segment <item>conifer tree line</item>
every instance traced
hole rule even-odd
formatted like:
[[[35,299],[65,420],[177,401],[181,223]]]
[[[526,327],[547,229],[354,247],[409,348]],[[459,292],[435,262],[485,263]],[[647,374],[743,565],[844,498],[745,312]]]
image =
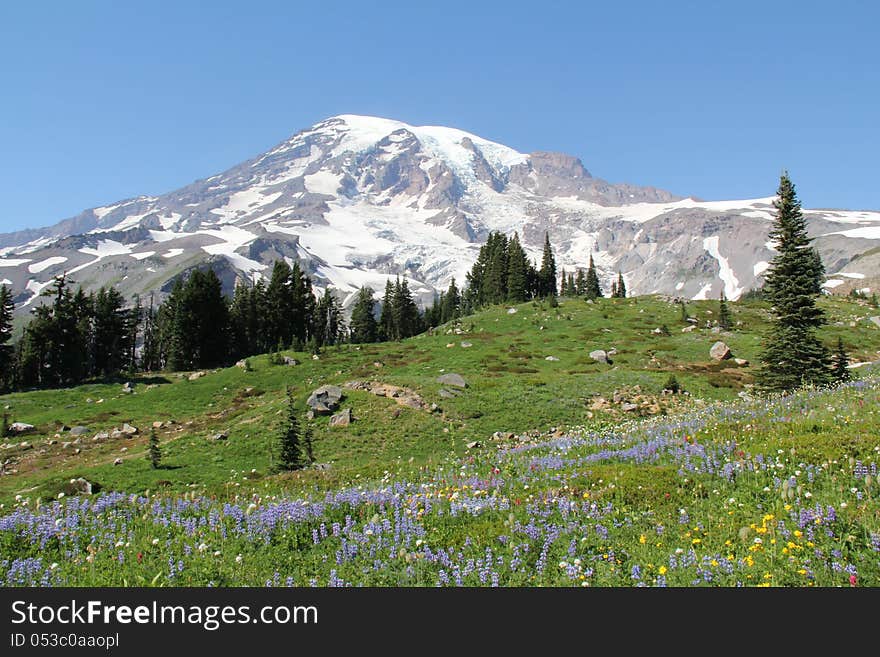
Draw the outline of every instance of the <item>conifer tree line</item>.
[[[65,386],[139,371],[188,370],[225,366],[252,355],[284,349],[307,350],[316,354],[322,348],[349,341],[360,343],[405,339],[425,330],[425,315],[416,304],[406,280],[388,281],[380,317],[377,321],[377,301],[371,288],[360,288],[347,323],[339,300],[331,288],[316,296],[311,281],[298,265],[276,260],[270,278],[250,285],[239,282],[231,299],[224,297],[220,280],[212,269],[197,269],[175,280],[165,301],[157,305],[152,297],[144,307],[137,296],[130,305],[114,287],[104,287],[87,295],[81,287],[73,291],[73,282],[66,276],[57,277],[45,291],[46,303],[36,306],[16,345],[11,344],[14,307],[11,293],[5,285],[0,286],[0,392],[18,389]],[[446,303],[451,314],[458,313],[457,291]]]

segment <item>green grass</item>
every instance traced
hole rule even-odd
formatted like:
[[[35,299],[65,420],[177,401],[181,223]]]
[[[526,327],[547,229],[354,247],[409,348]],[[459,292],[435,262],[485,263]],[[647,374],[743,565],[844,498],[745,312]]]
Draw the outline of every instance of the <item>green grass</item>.
[[[101,485],[104,490],[190,492],[224,495],[271,486],[280,491],[332,490],[356,481],[375,480],[392,468],[416,470],[465,451],[467,442],[488,440],[495,431],[522,432],[569,426],[609,427],[628,417],[616,410],[590,410],[594,396],[610,397],[615,390],[639,386],[644,395],[656,397],[671,372],[694,400],[732,400],[751,383],[768,317],[767,305],[757,302],[730,304],[736,329],[716,335],[705,329],[681,333],[680,307],[654,297],[587,302],[563,299],[557,309],[533,302],[517,306],[517,314],[508,314],[506,306],[492,308],[462,321],[460,335],[451,326],[398,343],[328,348],[317,361],[302,353],[286,352],[302,361],[295,367],[270,365],[267,355],[251,358],[252,372],[233,367],[212,372],[194,382],[173,372],[135,378],[135,394],[123,394],[120,382],[11,394],[0,398],[14,420],[35,424],[38,432],[19,438],[34,446],[25,452],[16,446],[2,451],[19,473],[0,476],[0,503],[9,504],[16,494],[53,499],[71,478],[82,476]],[[342,405],[352,407],[357,420],[348,428],[330,428],[326,417],[313,420],[316,458],[332,467],[273,477],[269,455],[283,415],[285,387],[292,386],[301,409],[310,391],[322,384],[340,384],[352,380],[374,380],[411,388],[443,410],[437,413],[398,407],[393,400],[348,390]],[[854,358],[874,361],[880,348],[880,329],[863,319],[876,311],[845,299],[823,298],[830,322],[821,334],[830,346],[842,335]],[[159,429],[164,467],[153,471],[145,459],[147,434],[152,422],[170,420],[177,424]],[[729,343],[735,355],[751,361],[749,368],[712,363],[707,350],[717,338]],[[469,388],[453,400],[441,398],[438,374],[457,371],[469,381]],[[139,436],[92,443],[93,434],[120,426],[124,421],[141,428]],[[54,437],[60,425],[86,425],[90,430],[78,447],[61,448],[69,436]],[[717,301],[688,302],[688,311],[703,325],[717,316]],[[592,349],[618,349],[610,366],[589,359]],[[664,323],[671,329],[668,338],[651,332]],[[230,436],[225,442],[208,439],[221,430]],[[662,412],[675,412],[679,406],[664,404]]]

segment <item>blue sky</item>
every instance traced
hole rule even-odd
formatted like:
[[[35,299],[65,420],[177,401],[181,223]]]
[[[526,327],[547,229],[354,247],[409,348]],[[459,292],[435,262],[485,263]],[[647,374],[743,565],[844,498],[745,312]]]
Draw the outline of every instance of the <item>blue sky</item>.
[[[475,2],[257,2],[68,2],[0,2],[0,231],[47,225],[91,207],[142,194],[163,193],[218,172],[259,153],[323,118],[343,113],[380,115],[416,124],[446,125],[464,129],[523,151],[556,150],[579,156],[593,175],[612,181],[651,185],[709,200],[773,195],[780,170],[788,168],[806,207],[880,209],[878,181],[880,61],[876,32],[880,11],[874,2],[751,2]]]

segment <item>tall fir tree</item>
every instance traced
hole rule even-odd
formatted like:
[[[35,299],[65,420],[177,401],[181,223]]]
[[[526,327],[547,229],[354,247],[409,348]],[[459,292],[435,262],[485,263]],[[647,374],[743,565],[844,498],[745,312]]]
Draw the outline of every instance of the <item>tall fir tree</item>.
[[[584,270],[582,268],[578,268],[575,280],[575,296],[581,296],[585,295],[586,291],[586,278]]]
[[[154,300],[152,294],[150,298],[150,303],[144,313],[143,332],[143,343],[141,351],[140,364],[140,369],[149,372],[162,370],[163,364],[163,360],[161,351],[158,331],[156,311],[154,307]]]
[[[379,326],[380,339],[383,341],[392,341],[399,338],[395,333],[396,322],[394,320],[394,284],[388,278],[386,285],[381,307]]]
[[[372,288],[366,286],[360,288],[352,311],[350,323],[350,341],[358,344],[376,342],[378,335],[378,325],[374,314],[375,306],[374,292]]]
[[[341,305],[329,285],[316,306],[313,324],[315,339],[319,347],[336,345],[344,341],[346,326]]]
[[[461,309],[461,296],[455,281],[455,278],[453,277],[447,290],[442,296],[440,307],[440,320],[438,325],[457,319],[460,315]]]
[[[0,392],[5,392],[12,388],[14,378],[13,374],[14,350],[11,341],[13,330],[14,303],[11,292],[4,283],[0,288]]]
[[[761,358],[763,364],[759,374],[759,383],[764,389],[772,391],[789,391],[806,384],[821,385],[829,383],[831,379],[829,351],[816,336],[816,330],[825,323],[824,313],[815,303],[820,293],[824,274],[824,266],[807,233],[806,222],[793,184],[787,174],[783,172],[774,204],[776,215],[770,238],[778,252],[765,275],[764,295],[771,303],[774,322],[764,341],[764,348]]]
[[[838,337],[836,350],[832,358],[833,376],[834,383],[844,383],[852,379],[851,373],[848,367],[849,361],[849,357],[844,346],[842,338]]]
[[[302,437],[300,431],[292,389],[288,388],[287,393],[287,418],[281,429],[278,440],[275,468],[280,471],[293,471],[305,467],[306,462],[301,443]]]
[[[541,267],[539,271],[539,296],[544,297],[556,297],[558,294],[557,281],[557,273],[555,259],[549,237],[549,233],[545,233],[545,237],[543,251]]]
[[[507,295],[507,301],[511,303],[520,303],[529,299],[529,286],[528,273],[530,266],[525,252],[521,244],[516,231],[508,243]]]
[[[614,290],[614,296],[617,298],[625,298],[627,295],[627,290],[623,276],[621,272],[618,272],[618,278]]]
[[[584,296],[589,300],[594,300],[603,296],[593,257],[591,253],[588,268],[585,279],[585,291]]]
[[[732,327],[732,319],[724,291],[722,291],[720,296],[718,314],[718,324],[721,329],[726,330],[730,330]]]
[[[162,456],[158,437],[154,428],[151,428],[149,439],[148,454],[148,459],[152,469],[157,469],[160,467]]]

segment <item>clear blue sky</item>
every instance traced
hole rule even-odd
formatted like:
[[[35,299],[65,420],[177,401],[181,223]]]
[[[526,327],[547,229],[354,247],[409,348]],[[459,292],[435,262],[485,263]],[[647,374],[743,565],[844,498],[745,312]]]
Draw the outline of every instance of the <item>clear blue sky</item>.
[[[880,49],[877,44],[878,4],[870,1],[602,2],[412,2],[241,2],[115,2],[0,2],[0,231],[47,225],[91,207],[142,194],[159,194],[209,176],[265,150],[318,120],[340,113],[374,114],[410,123],[456,126],[523,151],[556,150],[579,156],[595,177],[655,186],[705,199],[746,198],[774,194],[780,170],[789,169],[806,207],[880,209],[880,128]]]

